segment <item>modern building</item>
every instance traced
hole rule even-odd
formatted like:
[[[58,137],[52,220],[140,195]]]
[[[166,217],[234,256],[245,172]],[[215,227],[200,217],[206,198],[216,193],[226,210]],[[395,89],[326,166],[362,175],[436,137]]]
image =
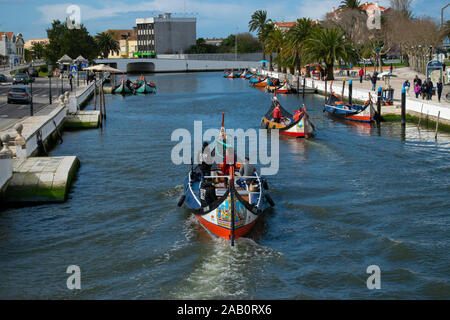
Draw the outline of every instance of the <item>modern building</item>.
[[[191,46],[196,44],[196,18],[173,18],[170,13],[166,13],[163,15],[158,15],[158,17],[150,18],[136,18],[137,32],[137,43],[138,51],[137,55],[143,57],[150,57],[156,54],[180,54],[187,50]]]
[[[111,29],[104,32],[110,33],[114,40],[118,41],[118,45],[119,53],[111,51],[107,58],[133,58],[136,51],[137,53],[137,28],[135,27],[132,29]]]
[[[16,64],[24,61],[24,42],[23,37],[21,33],[17,34],[17,36],[12,32],[0,32],[0,50],[1,62],[4,63]]]

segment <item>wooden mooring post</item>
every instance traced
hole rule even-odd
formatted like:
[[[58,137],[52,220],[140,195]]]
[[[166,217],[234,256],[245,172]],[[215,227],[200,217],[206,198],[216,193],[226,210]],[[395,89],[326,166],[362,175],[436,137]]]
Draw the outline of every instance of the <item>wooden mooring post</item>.
[[[436,121],[435,135],[435,139],[437,139],[438,130],[439,124],[440,115],[440,111],[438,111],[437,122]]]
[[[422,103],[421,109],[420,116],[419,114],[418,128],[420,128],[420,126],[422,118],[423,109],[423,105]]]
[[[349,104],[352,105],[352,80],[349,80]]]
[[[401,125],[404,126],[406,125],[406,92],[405,88],[402,88],[401,95]]]
[[[306,84],[306,80],[303,76],[303,86],[302,99],[304,99],[305,95],[305,88]]]
[[[382,94],[382,90],[381,85],[378,89],[377,96],[377,112],[379,116],[377,118],[377,123],[380,123],[381,113],[381,106]]]

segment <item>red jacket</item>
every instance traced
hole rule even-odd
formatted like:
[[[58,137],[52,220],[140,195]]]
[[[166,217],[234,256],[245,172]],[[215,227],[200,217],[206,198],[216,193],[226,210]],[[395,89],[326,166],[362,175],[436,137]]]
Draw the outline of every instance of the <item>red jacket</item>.
[[[359,76],[363,76],[364,74],[364,70],[361,68],[359,71]]]
[[[297,122],[299,120],[302,113],[302,112],[303,111],[297,110],[294,116],[294,122]]]
[[[281,118],[281,110],[278,108],[274,108],[273,113],[273,117],[274,119]]]

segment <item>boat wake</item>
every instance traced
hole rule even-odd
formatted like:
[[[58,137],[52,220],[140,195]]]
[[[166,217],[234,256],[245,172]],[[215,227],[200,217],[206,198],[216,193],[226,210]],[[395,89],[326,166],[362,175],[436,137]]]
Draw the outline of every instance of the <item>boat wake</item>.
[[[235,242],[235,246],[231,247],[228,240],[217,238],[210,241],[202,251],[203,253],[193,267],[193,271],[184,279],[176,289],[173,295],[175,299],[224,299],[251,298],[255,283],[261,283],[256,279],[262,275],[267,262],[282,258],[283,254],[272,249],[258,244],[249,238],[240,238]]]

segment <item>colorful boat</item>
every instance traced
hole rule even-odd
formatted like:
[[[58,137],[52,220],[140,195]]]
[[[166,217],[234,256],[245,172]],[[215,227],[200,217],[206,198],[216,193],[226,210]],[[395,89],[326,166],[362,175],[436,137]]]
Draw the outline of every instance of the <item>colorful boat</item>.
[[[273,103],[270,109],[262,119],[261,122],[262,127],[268,129],[279,129],[279,134],[282,135],[301,138],[309,138],[315,135],[315,127],[306,111],[306,106],[303,106],[300,114],[297,119],[280,105],[279,105],[281,112],[281,119],[280,123],[273,121],[273,111],[275,107]]]
[[[224,77],[227,78],[234,78],[235,76],[234,72],[231,72],[227,74],[224,74]]]
[[[152,87],[148,82],[144,80],[145,81],[141,82],[140,86],[135,89],[135,92],[138,93],[155,93],[155,87]]]
[[[259,81],[255,82],[252,82],[251,80],[251,85],[253,85],[255,87],[261,87],[263,88],[267,86],[268,82],[268,78],[266,76],[266,78],[262,80],[259,77]]]
[[[289,84],[285,81],[281,86],[275,89],[275,92],[278,93],[283,93],[285,94],[290,93],[291,90]]]
[[[124,77],[120,80],[120,84],[112,90],[112,93],[115,94],[133,94],[135,91],[135,89],[128,84]],[[131,85],[131,82],[130,83]]]
[[[246,235],[252,228],[265,210],[274,204],[268,193],[268,186],[264,179],[257,174],[250,177],[242,177],[236,174],[235,170],[239,170],[241,163],[229,164],[225,163],[223,155],[228,159],[234,155],[234,149],[226,143],[223,114],[221,134],[215,139],[216,162],[221,163],[212,169],[210,176],[205,177],[198,167],[192,168],[187,177],[184,188],[184,195],[178,200],[178,206],[186,205],[193,213],[202,227],[214,236],[230,240],[233,246],[235,240]]]
[[[347,120],[354,121],[369,123],[374,121],[374,117],[375,113],[371,104],[371,98],[369,95],[369,100],[365,101],[364,105],[348,104],[343,101],[333,92],[332,92],[327,99],[324,106],[324,111],[333,116],[336,117]]]

